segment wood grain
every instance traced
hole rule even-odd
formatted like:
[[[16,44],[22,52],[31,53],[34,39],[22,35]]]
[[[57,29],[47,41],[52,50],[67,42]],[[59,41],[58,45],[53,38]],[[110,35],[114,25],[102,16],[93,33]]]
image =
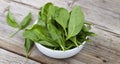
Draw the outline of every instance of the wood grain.
[[[73,4],[76,5],[80,5],[82,8],[84,12],[85,10],[85,16],[87,21],[93,22],[94,24],[99,25],[103,27],[107,30],[112,31],[110,32],[114,32],[120,35],[120,28],[119,30],[120,24],[119,26],[120,22],[120,13],[119,15],[120,11],[120,3],[119,5],[120,1],[116,0],[115,1],[113,0],[91,0],[93,1],[87,0],[79,0],[81,1],[77,1]]]
[[[26,58],[18,55],[5,50],[0,48],[0,64],[25,64],[26,62]],[[42,64],[37,62],[36,62],[32,60],[29,60],[28,58],[28,64]]]
[[[39,9],[41,6],[47,2],[52,2],[56,5],[64,7],[68,9],[70,9],[75,5],[80,5],[82,8],[84,12],[86,20],[95,24],[99,26],[101,26],[105,29],[112,32],[116,33],[120,35],[120,28],[119,30],[120,24],[119,26],[120,22],[120,3],[119,5],[120,1],[118,0],[91,0],[93,1],[87,0],[60,0],[62,1],[56,0],[43,0],[45,1],[39,0],[35,1],[31,0],[30,1],[26,0],[12,0],[15,2],[21,2],[30,6],[33,6]],[[41,3],[41,5],[39,4]]]
[[[92,31],[96,32],[99,35],[96,37],[90,38],[94,41],[92,43],[88,44],[86,44],[82,51],[80,53],[73,57],[66,59],[61,60],[55,59],[50,58],[44,55],[35,48],[37,47],[35,47],[32,49],[33,51],[31,55],[30,54],[30,59],[46,64],[120,64],[120,43],[120,35],[119,37],[120,32],[119,27],[120,27],[119,23],[120,25],[119,19],[120,21],[119,11],[113,11],[120,8],[117,7],[115,8],[113,7],[119,5],[117,1],[119,0],[116,0],[116,2],[115,4],[113,1],[113,5],[115,6],[109,5],[109,2],[110,4],[112,0],[110,0],[110,2],[106,0],[106,1],[108,4],[104,4],[104,3],[97,1],[99,0],[94,0],[93,2],[88,0],[74,1],[70,0],[68,1],[60,0],[62,1],[56,0],[44,0],[46,1],[40,0],[35,0],[37,1],[29,0],[0,0],[0,47],[4,49],[8,50],[24,57],[25,57],[24,44],[24,40],[22,37],[22,31],[21,31],[16,35],[12,38],[8,38],[9,34],[10,34],[15,31],[15,30],[7,25],[6,22],[5,18],[7,11],[8,6],[10,6],[10,8],[13,14],[18,21],[19,22],[21,22],[22,19],[30,10],[33,14],[33,18],[34,16],[32,23],[37,19],[37,12],[39,11],[39,7],[40,7],[45,3],[49,1],[50,2],[52,2],[59,6],[65,7],[66,8],[71,9],[72,6],[76,4],[80,5],[85,12],[86,20],[93,23],[94,25]],[[101,5],[96,5],[99,3]],[[103,9],[106,7],[108,9]],[[114,10],[110,9],[113,8]],[[100,6],[103,5],[105,6]],[[95,4],[92,4],[93,3]]]

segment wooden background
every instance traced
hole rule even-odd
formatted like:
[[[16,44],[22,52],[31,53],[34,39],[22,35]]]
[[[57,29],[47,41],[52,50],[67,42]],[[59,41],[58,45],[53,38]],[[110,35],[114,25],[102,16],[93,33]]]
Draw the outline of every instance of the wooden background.
[[[9,27],[6,23],[6,14],[8,10],[8,7],[10,7],[10,9],[17,20],[18,20],[19,23],[23,17],[30,11],[32,12],[34,18],[32,24],[37,18],[37,12],[38,12],[40,7],[44,5],[45,3],[50,2],[51,2],[58,6],[66,8],[69,10],[75,5],[77,5],[81,6],[84,12],[86,21],[90,22],[94,24],[92,31],[93,31],[99,35],[96,37],[90,38],[94,41],[91,43],[85,44],[85,47],[82,49],[83,50],[73,57],[66,59],[60,60],[47,57],[37,50],[36,46],[32,49],[33,51],[29,59],[28,64],[120,64],[120,0],[0,0],[0,64],[25,64],[25,56],[24,41],[22,37],[22,31],[12,38],[8,38],[9,34],[10,34],[15,31],[13,28]]]

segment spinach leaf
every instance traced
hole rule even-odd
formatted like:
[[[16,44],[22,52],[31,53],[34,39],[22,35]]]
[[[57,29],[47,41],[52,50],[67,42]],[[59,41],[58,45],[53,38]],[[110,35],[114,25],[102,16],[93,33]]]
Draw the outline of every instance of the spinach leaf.
[[[32,29],[26,30],[27,31],[23,32],[23,36],[26,38],[30,39],[36,42],[46,41],[48,41],[44,43],[48,43],[48,47],[49,45],[50,44],[51,44],[55,46],[56,48],[58,45],[55,41],[51,39],[51,37],[48,32],[48,31],[45,27],[35,24]]]
[[[48,30],[51,35],[52,39],[58,43],[62,49],[63,50],[65,50],[65,44],[61,35],[61,32],[58,30],[57,29],[54,25],[51,24],[53,23],[51,23],[47,24],[47,26]]]
[[[72,37],[77,35],[81,30],[83,26],[84,22],[84,16],[82,11],[79,6],[74,6],[71,13],[70,20],[68,26],[68,34],[67,39],[71,38]]]
[[[34,42],[33,41],[29,39],[25,39],[25,44],[24,45],[26,52],[26,58],[28,58],[29,54],[30,51],[34,44]]]
[[[24,27],[28,26],[31,20],[32,15],[31,12],[22,20],[22,22],[20,24],[19,30],[20,28],[20,30],[26,28]]]
[[[48,12],[49,7],[53,5],[52,3],[48,3],[44,5],[41,9],[41,13],[40,13],[42,20],[47,22],[47,21],[48,17],[47,19],[48,14],[49,10]]]
[[[48,10],[47,19],[47,23],[51,22],[51,20],[53,20],[55,12],[55,6],[51,5],[52,6],[49,6]]]
[[[98,35],[92,32],[86,32],[86,35],[89,36],[96,36]]]
[[[10,35],[10,37],[12,37],[21,30],[25,28],[25,27],[29,25],[31,18],[32,14],[30,13],[26,16],[20,24],[18,27],[18,25],[11,13],[10,10],[7,15],[7,21],[8,25],[12,26],[13,27],[18,28],[18,30]]]
[[[6,17],[7,23],[8,25],[14,28],[18,28],[20,26],[18,24],[12,15],[13,14],[9,11],[11,10],[9,10]]]
[[[23,33],[24,38],[26,38],[36,42],[39,42],[40,39],[38,34],[36,34],[33,30],[29,29],[30,30],[25,30]]]
[[[56,46],[51,43],[47,41],[39,41],[40,44],[47,46],[54,47],[58,47]]]
[[[78,46],[76,36],[73,37],[69,39],[72,41],[76,46]]]
[[[66,32],[67,25],[69,18],[69,13],[66,9],[62,8],[58,8],[60,9],[56,10],[55,17],[56,22],[62,26],[65,32]]]
[[[46,25],[45,21],[43,21],[40,14],[42,12],[39,12],[37,23],[37,24],[41,26],[46,27]]]
[[[88,31],[92,28],[88,25],[84,24],[82,30],[85,32],[90,32]]]

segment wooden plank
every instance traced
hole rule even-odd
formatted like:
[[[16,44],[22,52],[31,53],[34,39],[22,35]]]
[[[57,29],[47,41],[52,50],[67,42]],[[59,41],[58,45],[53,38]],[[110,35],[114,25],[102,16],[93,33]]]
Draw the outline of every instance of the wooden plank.
[[[0,64],[25,64],[26,62],[26,58],[18,55],[5,50],[0,48]],[[28,64],[42,64],[35,61],[28,59]]]
[[[65,2],[63,2],[59,0],[43,0],[45,1],[41,0],[35,0],[37,1],[31,0],[11,0],[14,2],[23,4],[34,7],[34,8],[38,9],[42,6],[48,2],[51,2],[57,6],[64,7],[64,8],[68,8],[68,4]]]
[[[118,34],[120,35],[120,28],[119,30],[120,25],[118,24],[120,24],[119,19],[120,21],[120,0],[91,0],[93,1],[87,0],[66,0],[68,1],[64,0],[59,1],[57,0],[43,0],[45,1],[39,0],[35,1],[31,0],[30,1],[24,0],[14,0],[14,2],[21,2],[28,5],[33,6],[37,8],[41,7],[40,2],[42,5],[45,4],[47,2],[52,2],[56,5],[64,7],[68,9],[72,9],[69,7],[71,7],[76,4],[81,6],[84,12],[85,12],[85,16],[86,20],[91,22],[97,25],[102,27],[107,30]]]
[[[120,4],[120,0],[91,0],[93,1],[87,0],[80,0],[82,1],[79,0],[75,1],[79,3],[79,4],[90,7],[93,6],[91,7],[96,7],[106,10],[110,11],[117,14],[120,14],[120,6],[119,2]],[[80,2],[78,2],[78,1],[79,1]],[[85,4],[86,4],[87,5],[85,5]]]
[[[64,60],[58,60],[49,58],[45,56],[41,53],[35,48],[33,50],[35,51],[33,51],[31,56],[30,57],[35,60],[38,61],[46,62],[47,64],[49,63],[53,64],[51,63],[55,64],[56,63],[62,64],[61,62],[65,63],[63,62],[65,62],[69,64],[72,64],[73,61],[81,63],[92,63],[90,64],[97,63],[95,64],[100,63],[104,63],[102,62],[106,60],[106,56],[107,58],[107,63],[111,63],[109,61],[115,62],[114,61],[116,60],[114,60],[116,57],[119,61],[120,56],[119,58],[120,53],[119,55],[120,50],[119,46],[120,46],[119,44],[120,38],[118,38],[115,36],[105,31],[99,29],[93,28],[93,32],[94,31],[99,35],[95,38],[96,39],[92,38],[94,42],[95,43],[91,43],[91,45],[84,46],[86,47],[82,50],[85,52],[81,52],[76,56],[72,58]],[[4,31],[4,33],[1,33],[0,34],[1,35],[0,40],[0,45],[1,43],[0,47],[8,49],[17,53],[25,56],[25,52],[23,47],[24,46],[20,44],[19,45],[18,40],[20,43],[23,42],[23,39],[19,39],[19,37],[18,36],[20,35],[15,35],[17,36],[12,40],[7,38],[7,34],[9,33],[5,33],[6,31],[4,30],[8,30],[6,29],[4,29],[0,31],[1,32],[3,32]],[[111,39],[114,38],[116,39],[113,39],[111,43],[108,39],[109,37],[109,40],[111,36]],[[103,58],[102,59],[98,59],[94,56],[98,56]],[[1,28],[6,26],[1,24],[0,27]],[[111,60],[109,60],[109,57],[113,57],[114,58]],[[99,48],[95,46],[103,47],[103,49]],[[103,36],[106,35],[106,36],[104,39]],[[111,51],[111,52],[109,55],[108,52]],[[102,51],[105,53],[101,53],[99,51],[103,52]],[[100,34],[102,33],[103,35]],[[98,51],[99,53],[97,53]],[[16,40],[18,41],[15,41]],[[91,55],[92,54],[94,55]]]
[[[97,44],[97,46],[101,45],[113,50],[119,51],[120,53],[120,37],[114,34],[114,33],[103,31],[105,30],[100,29],[96,26],[93,26],[95,27],[91,30],[94,32],[98,34],[98,36],[94,38],[95,37],[91,38],[95,43],[93,44]],[[97,28],[99,29],[96,29]]]
[[[81,61],[88,64],[119,64],[120,63],[119,59],[120,61],[120,54],[116,54],[120,52],[117,52],[108,48],[107,48],[103,46],[99,46],[101,45],[97,46],[90,44],[86,44],[82,51],[80,52],[82,53],[80,53],[74,57],[73,58],[79,61]]]
[[[77,1],[73,4],[76,5],[74,4],[80,5],[85,13],[86,20],[91,22],[97,25],[99,25],[103,27],[107,30],[111,31],[112,32],[116,32],[114,33],[120,34],[120,28],[119,30],[120,25],[118,24],[120,24],[119,20],[120,22],[120,13],[119,15],[120,11],[119,12],[120,8],[120,3],[119,5],[120,1],[120,0],[105,0],[103,1],[107,2],[105,3],[102,2],[103,0],[91,0],[93,1],[87,0],[79,0],[81,1]]]
[[[109,63],[115,64],[119,64],[119,60],[120,46],[119,48],[120,44],[120,38],[117,38],[119,37],[113,34],[114,33],[107,32],[101,29],[98,29],[99,26],[94,26],[93,31],[94,31],[99,35],[95,38],[93,38],[91,39],[95,42],[88,45],[86,45],[84,49],[77,55],[71,58],[63,60],[52,59],[52,58],[47,57],[40,52],[35,48],[34,48],[31,56],[30,57],[30,58],[43,63],[50,64],[71,64],[75,63],[78,64],[76,63],[89,64],[111,64]],[[6,24],[5,20],[6,11],[4,10],[8,7],[6,6],[10,6],[12,11],[14,15],[18,21],[19,23],[21,19],[30,11],[32,11],[34,16],[34,21],[37,16],[37,13],[36,13],[38,10],[34,8],[29,8],[31,7],[22,4],[13,2],[14,1],[0,0],[0,5],[3,5],[3,9],[1,6],[0,9],[2,13],[0,15],[0,29],[1,27],[0,32],[0,45],[1,43],[0,47],[4,48],[5,49],[9,50],[18,54],[21,55],[25,56],[24,46],[23,48],[24,43],[23,43],[24,41],[21,35],[22,35],[22,31],[19,33],[14,37],[10,39],[8,37],[9,34],[13,32],[14,32],[14,30]],[[100,51],[103,51],[103,53],[100,53]],[[100,57],[101,58],[96,58],[96,57]],[[115,59],[119,59],[117,60],[113,60]],[[98,46],[100,47],[95,47]],[[3,13],[4,11],[5,13]],[[111,53],[108,53],[109,52]]]

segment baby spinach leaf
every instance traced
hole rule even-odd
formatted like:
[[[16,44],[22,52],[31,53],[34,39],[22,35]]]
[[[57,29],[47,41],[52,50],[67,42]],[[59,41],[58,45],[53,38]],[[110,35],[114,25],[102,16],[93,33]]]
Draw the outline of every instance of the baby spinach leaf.
[[[34,44],[34,42],[33,41],[29,39],[25,39],[25,44],[24,45],[26,52],[26,58],[28,58],[29,54],[30,51]]]
[[[48,18],[47,18],[49,10],[49,7],[53,5],[52,3],[48,3],[44,5],[41,9],[41,13],[40,14],[43,21],[47,21]]]
[[[13,14],[9,11],[11,10],[9,10],[6,17],[7,23],[8,25],[14,28],[18,28],[19,25],[18,24],[12,15]]]
[[[49,42],[45,41],[39,41],[39,43],[43,45],[52,47],[56,47],[56,46]]]
[[[28,26],[31,20],[32,15],[31,12],[22,20],[22,22],[20,24],[19,30],[20,28],[20,30],[26,28],[24,27]]]
[[[44,22],[39,14],[38,19],[38,20],[37,24],[41,26],[46,27],[45,20]]]
[[[85,25],[84,23],[82,30],[85,32],[90,32],[88,31],[92,28],[88,25]]]
[[[24,38],[26,38],[36,42],[39,42],[40,38],[39,40],[39,35],[37,34],[32,30],[25,30],[23,33]]]
[[[72,41],[76,46],[78,46],[76,36],[73,37],[69,39]]]
[[[52,40],[50,35],[49,35],[48,31],[45,27],[35,24],[32,29],[28,30],[27,29],[24,33],[23,31],[23,36],[26,38],[30,39],[36,42],[44,41],[48,41],[44,43],[48,43],[48,47],[50,43],[51,44],[54,44],[52,45],[57,46],[59,45],[55,42],[53,41],[55,40]]]
[[[70,20],[68,26],[68,34],[67,39],[68,39],[72,37],[77,35],[81,30],[83,26],[84,22],[84,16],[82,11],[80,7],[78,6],[74,6],[71,13]]]
[[[60,46],[62,49],[63,50],[65,50],[65,45],[61,35],[60,31],[58,31],[56,27],[50,23],[48,24],[47,25],[48,30],[51,35],[52,39],[56,41]]]
[[[50,7],[49,5],[47,17],[47,22],[51,22],[52,18],[53,19],[55,12],[55,6],[51,5]]]
[[[10,35],[10,37],[12,37],[21,30],[25,28],[30,22],[32,14],[30,13],[26,16],[20,24],[20,26],[18,26],[17,22],[15,20],[12,15],[10,11],[9,10],[7,17],[7,22],[9,25],[13,27],[17,27],[18,29],[18,30]]]
[[[23,36],[26,38],[28,38],[34,41],[38,41],[37,42],[41,39],[46,39],[45,33],[46,29],[36,24],[31,28],[32,29],[26,30],[27,31],[23,32]],[[46,33],[46,35],[47,35],[47,34]]]
[[[98,35],[92,32],[86,32],[86,35],[89,36],[96,36]]]
[[[66,32],[67,25],[69,17],[69,13],[66,9],[62,8],[58,8],[60,9],[56,10],[55,17],[56,22],[62,26],[65,32]]]

